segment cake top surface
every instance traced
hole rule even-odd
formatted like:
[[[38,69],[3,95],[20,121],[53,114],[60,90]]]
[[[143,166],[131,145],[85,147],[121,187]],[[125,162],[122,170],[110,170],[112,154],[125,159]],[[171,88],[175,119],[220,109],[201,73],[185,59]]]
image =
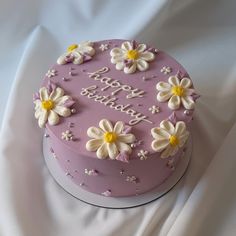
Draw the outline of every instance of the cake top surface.
[[[38,120],[39,126],[44,127],[65,145],[85,157],[100,158],[107,158],[128,161],[128,159],[143,158],[154,153],[168,149],[168,145],[173,149],[185,141],[188,124],[192,119],[194,104],[197,95],[194,91],[191,79],[184,68],[175,60],[165,53],[147,45],[128,40],[106,40],[95,42],[87,42],[71,45],[63,55],[58,58],[57,63],[47,72],[40,90],[34,97],[35,109],[35,116]],[[178,132],[183,132],[177,136],[170,130],[174,128]],[[162,157],[168,157],[172,154],[170,150]]]

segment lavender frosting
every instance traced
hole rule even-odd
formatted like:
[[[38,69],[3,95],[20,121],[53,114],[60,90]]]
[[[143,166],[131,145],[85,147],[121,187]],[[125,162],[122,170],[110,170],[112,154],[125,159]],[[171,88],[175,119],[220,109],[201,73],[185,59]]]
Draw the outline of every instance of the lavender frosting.
[[[168,168],[167,164],[170,159],[174,159],[176,166],[183,151],[181,148],[175,156],[167,159],[161,159],[160,154],[153,151],[151,147],[151,143],[153,139],[150,132],[153,127],[158,127],[161,121],[169,119],[175,123],[180,120],[186,122],[188,128],[191,122],[192,112],[188,112],[182,107],[174,112],[168,108],[167,102],[157,102],[157,94],[156,85],[159,81],[163,81],[167,82],[169,76],[178,74],[188,75],[185,69],[175,60],[164,52],[160,51],[156,54],[154,61],[149,62],[149,69],[143,72],[139,71],[132,74],[126,74],[122,71],[117,70],[111,62],[110,50],[115,47],[119,47],[125,40],[106,40],[93,43],[96,53],[91,60],[79,65],[68,63],[64,65],[55,65],[51,68],[57,72],[56,75],[50,78],[46,76],[43,81],[43,86],[47,86],[48,82],[51,81],[61,88],[76,101],[73,105],[74,113],[69,117],[61,117],[59,124],[54,126],[46,125],[46,133],[50,135],[47,139],[54,152],[59,164],[65,173],[70,173],[69,177],[79,186],[89,191],[99,194],[109,191],[109,196],[116,197],[127,196],[144,193],[159,185],[173,173],[173,168]],[[97,158],[96,153],[87,151],[85,147],[88,140],[87,129],[92,126],[98,126],[99,120],[106,119],[110,120],[113,124],[118,121],[123,121],[131,133],[135,135],[136,140],[132,146],[132,151],[128,162],[125,154],[120,154],[116,160],[101,160]],[[126,113],[129,107],[147,118],[136,123],[131,121],[134,117]],[[69,129],[73,134],[74,140],[68,141],[61,138],[61,134]],[[99,96],[104,96],[103,102],[95,101],[90,94],[95,92]],[[145,150],[148,154],[146,160],[140,160],[139,150]],[[161,69],[165,66],[171,67],[171,72],[168,74],[162,74]],[[161,112],[153,113],[148,109],[154,105],[158,107]],[[96,170],[96,175],[85,175],[85,169]],[[98,48],[103,44],[108,44],[109,48],[103,51]],[[124,88],[108,86],[110,85],[113,81],[113,86],[118,81]],[[140,181],[127,181],[127,176],[133,176]],[[120,105],[118,110],[114,109],[115,105]],[[95,75],[99,73],[100,79]],[[107,71],[102,73],[96,71]],[[110,81],[107,85],[105,81]]]

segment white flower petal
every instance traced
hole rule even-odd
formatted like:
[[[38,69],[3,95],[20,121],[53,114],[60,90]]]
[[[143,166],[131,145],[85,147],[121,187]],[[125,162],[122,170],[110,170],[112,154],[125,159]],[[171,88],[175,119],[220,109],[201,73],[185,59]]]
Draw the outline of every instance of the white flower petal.
[[[81,46],[83,45],[79,46],[76,50],[75,48],[75,53],[77,51],[81,53],[81,54],[85,54],[85,53],[91,56],[93,56],[95,53],[95,51],[93,47],[89,46]]]
[[[89,127],[87,131],[87,135],[91,138],[96,139],[103,139],[104,132],[99,128],[95,127]]]
[[[113,131],[113,127],[110,121],[106,119],[102,119],[99,123],[99,127],[105,132],[112,132]]]
[[[151,52],[146,51],[141,53],[140,53],[139,57],[141,58],[139,59],[142,59],[146,61],[153,61],[155,59],[155,55]]]
[[[48,114],[47,110],[42,109],[42,113],[41,111],[38,121],[38,124],[40,128],[43,128],[47,122],[48,118]]]
[[[179,108],[180,106],[181,101],[179,96],[175,95],[173,95],[168,102],[168,107],[173,110],[175,110]]]
[[[182,80],[181,78],[180,85],[181,87],[186,88],[190,88],[192,84],[191,80],[188,78],[183,78]]]
[[[157,100],[160,102],[165,102],[166,101],[172,96],[171,91],[160,91],[157,95]]]
[[[122,42],[121,48],[126,51],[131,50],[133,49],[131,43],[127,41],[123,43]]]
[[[141,53],[146,50],[147,46],[144,44],[139,44],[136,49],[137,51]]]
[[[161,154],[161,158],[164,158],[162,159],[169,157],[171,154],[173,150],[173,148],[170,144]]]
[[[174,146],[176,147],[172,147],[172,149],[170,151],[170,156],[174,156],[177,152],[179,150],[178,146]]]
[[[103,139],[93,139],[89,140],[86,144],[86,148],[88,151],[92,151],[92,152],[97,150],[103,143],[104,142]]]
[[[86,40],[88,41],[84,41],[79,44],[79,46],[85,46],[83,47],[90,46],[92,47],[94,44],[93,42]]]
[[[67,95],[61,97],[59,97],[54,100],[56,106],[57,105],[63,106],[66,102],[67,100],[71,99],[71,97]]]
[[[146,71],[149,67],[149,65],[145,60],[139,59],[137,61],[137,67],[139,71]]]
[[[122,49],[115,47],[117,48],[113,48],[110,52],[110,55],[113,57],[118,55],[122,56],[124,54]]]
[[[55,106],[53,110],[55,112],[61,116],[66,117],[70,116],[71,114],[71,110],[68,108],[61,106]]]
[[[114,127],[114,131],[116,134],[120,134],[123,130],[124,126],[124,123],[122,121],[118,121],[118,123],[117,121]]]
[[[189,96],[193,94],[195,91],[194,89],[186,88],[184,94],[185,96]]]
[[[123,62],[123,56],[117,55],[113,56],[111,59],[111,63],[114,64],[121,62]]]
[[[63,96],[64,94],[64,90],[62,88],[58,87],[56,89],[52,91],[49,97],[49,99],[53,100],[54,101],[59,98]]]
[[[107,146],[108,154],[111,159],[115,159],[116,158],[118,154],[118,150],[115,143],[107,143]]]
[[[160,124],[160,128],[165,129],[169,134],[173,135],[175,132],[175,128],[173,124],[168,120],[163,120]]]
[[[50,109],[48,117],[48,121],[50,125],[55,125],[59,123],[59,117],[56,112],[55,113],[52,109],[51,111]]]
[[[39,92],[40,96],[40,100],[43,101],[48,100],[49,96],[48,97],[48,92],[46,88],[47,87],[44,87],[40,88]]]
[[[39,108],[35,110],[35,117],[37,120],[40,116],[42,112],[42,110],[43,109]]]
[[[70,55],[70,53],[64,53],[64,54],[60,56],[57,60],[57,64],[58,64],[62,65],[68,63],[66,61],[66,57]]]
[[[135,141],[135,136],[132,134],[121,134],[118,136],[118,140],[121,142],[127,143],[131,143]]]
[[[42,103],[40,99],[38,99],[34,101],[35,106],[35,110],[39,109],[40,107],[41,109],[41,105]]]
[[[80,54],[74,58],[73,63],[74,64],[82,64],[83,62],[83,58]]]
[[[117,141],[119,142],[116,142],[117,147],[120,153],[125,152],[127,152],[129,155],[132,151],[132,150],[130,146],[128,144],[121,142]]]
[[[118,62],[116,65],[116,69],[119,70],[123,70],[125,66],[124,62]]]
[[[151,145],[153,150],[157,152],[160,152],[164,150],[169,144],[169,140],[167,139],[161,139],[157,140],[154,140]]]
[[[133,62],[133,64],[129,67],[124,67],[124,71],[126,74],[130,74],[135,72],[136,71],[136,67],[137,67],[135,62]]]
[[[159,91],[171,91],[171,85],[169,83],[163,82],[159,82],[158,84],[157,82],[156,89]]]
[[[154,139],[169,139],[170,135],[167,130],[159,127],[155,127],[157,128],[152,128],[151,133]]]
[[[186,129],[186,126],[184,122],[182,121],[178,121],[175,126],[175,135],[177,136],[181,136],[179,135],[183,134]]]
[[[182,147],[186,142],[189,136],[189,132],[187,131],[185,132],[183,132],[185,133],[178,137],[179,139],[179,145],[178,143],[179,147]]]
[[[104,159],[108,156],[107,143],[103,143],[97,150],[96,154],[99,159]]]
[[[192,109],[194,109],[195,105],[195,104],[191,96],[184,96],[186,97],[181,97],[181,100],[184,107],[189,110]]]
[[[170,76],[168,80],[169,84],[171,84],[173,86],[179,86],[180,84],[179,78],[176,76]]]

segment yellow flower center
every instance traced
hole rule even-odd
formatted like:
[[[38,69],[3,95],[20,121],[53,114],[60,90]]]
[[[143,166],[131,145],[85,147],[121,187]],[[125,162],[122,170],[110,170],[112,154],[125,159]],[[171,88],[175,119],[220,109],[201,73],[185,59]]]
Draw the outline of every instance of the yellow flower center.
[[[173,86],[171,91],[172,91],[173,94],[182,97],[180,96],[184,96],[185,90],[183,87],[179,86]]]
[[[67,52],[70,52],[79,47],[78,46],[77,44],[73,44],[71,45],[67,48]]]
[[[108,143],[112,143],[116,141],[117,139],[117,134],[114,132],[106,132],[104,135],[104,141]]]
[[[170,144],[174,147],[178,145],[179,144],[179,140],[176,136],[172,135],[169,139]]]
[[[139,58],[139,52],[136,50],[128,50],[126,56],[128,59],[135,60]]]
[[[42,105],[41,103],[43,109],[47,110],[48,111],[53,109],[54,107],[54,102],[53,101],[49,99],[49,100],[42,101]]]

